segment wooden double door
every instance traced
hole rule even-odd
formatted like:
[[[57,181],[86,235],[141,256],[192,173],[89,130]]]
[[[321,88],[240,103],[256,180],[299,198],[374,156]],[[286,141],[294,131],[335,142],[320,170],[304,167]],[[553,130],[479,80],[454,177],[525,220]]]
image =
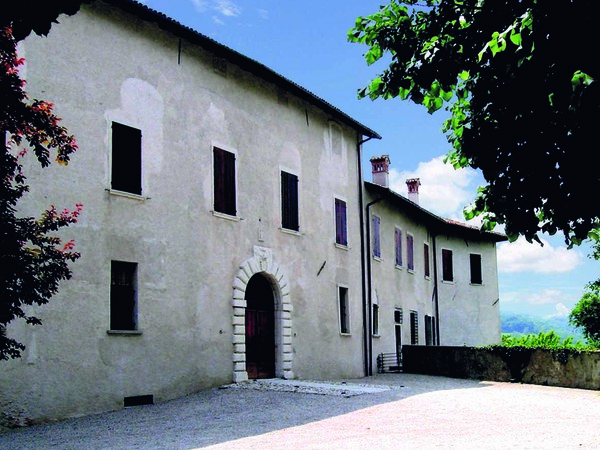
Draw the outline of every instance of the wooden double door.
[[[246,290],[245,298],[247,305],[245,317],[246,367],[249,379],[275,378],[275,341],[274,298],[272,286],[268,279],[257,273],[249,280]]]

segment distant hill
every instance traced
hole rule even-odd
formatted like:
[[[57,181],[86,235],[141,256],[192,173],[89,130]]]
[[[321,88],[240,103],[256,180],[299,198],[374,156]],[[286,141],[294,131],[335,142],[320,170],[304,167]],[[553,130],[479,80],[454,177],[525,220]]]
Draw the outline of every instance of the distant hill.
[[[507,333],[520,335],[527,334],[538,334],[541,332],[555,331],[561,338],[573,337],[575,341],[586,341],[582,333],[576,328],[569,325],[567,317],[554,317],[546,319],[542,318],[512,313],[505,313],[501,312],[501,329],[502,333]]]

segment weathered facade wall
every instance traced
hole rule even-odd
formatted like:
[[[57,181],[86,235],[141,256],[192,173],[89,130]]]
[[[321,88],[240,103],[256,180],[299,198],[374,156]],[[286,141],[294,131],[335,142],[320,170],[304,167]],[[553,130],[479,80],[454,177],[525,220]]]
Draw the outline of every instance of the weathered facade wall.
[[[495,242],[471,240],[445,235],[436,236],[438,279],[440,330],[440,344],[447,346],[482,346],[500,343],[501,339],[500,307],[498,281],[496,249]],[[450,282],[443,280],[442,272],[443,268],[442,252],[445,248],[453,252],[454,280]],[[481,255],[482,283],[472,283],[470,276],[470,254]]]
[[[600,389],[600,352],[581,352],[567,349],[553,350],[497,347],[491,348],[403,346],[403,372],[460,378],[468,378],[492,381],[513,382],[564,387],[590,389]]]
[[[324,112],[231,64],[216,69],[212,54],[134,17],[97,1],[71,17],[62,17],[47,37],[30,36],[19,48],[27,62],[23,72],[30,97],[52,101],[63,125],[78,138],[79,150],[69,166],[41,170],[31,163],[25,169],[32,189],[20,205],[23,215],[37,215],[51,203],[60,208],[83,202],[84,211],[78,224],[63,232],[67,239],[73,238],[82,257],[73,266],[73,277],[49,304],[34,311],[45,323],[38,327],[10,325],[8,333],[27,346],[22,359],[2,363],[0,367],[0,404],[12,406],[13,415],[38,420],[60,418],[123,407],[123,397],[151,395],[159,402],[207,387],[245,379],[244,292],[249,278],[259,272],[272,283],[275,299],[276,375],[303,378],[357,377],[363,375],[358,161],[357,132],[348,126],[332,123]],[[142,194],[136,197],[111,191],[111,124],[113,120],[142,130]],[[138,329],[136,333],[109,333],[111,261],[137,262]],[[236,154],[237,212],[233,218],[213,213],[213,145]],[[299,176],[300,232],[281,230],[281,169]],[[338,196],[348,203],[348,247],[335,246],[334,198]],[[339,330],[338,286],[348,288],[350,332],[342,335]]]
[[[425,344],[426,340],[424,320],[425,316],[435,316],[433,297],[434,286],[432,254],[430,252],[430,276],[425,276],[424,268],[425,264],[423,246],[427,243],[432,250],[432,241],[428,229],[404,211],[389,203],[384,201],[373,205],[369,219],[372,223],[373,217],[379,217],[380,223],[381,257],[373,257],[373,248],[367,257],[371,259],[372,275],[371,290],[372,300],[379,312],[377,333],[373,333],[373,359],[380,353],[396,352],[397,339],[402,344],[411,344],[411,311],[418,313],[418,329],[416,333],[419,344]],[[397,230],[402,233],[402,260],[399,265],[396,261],[396,245],[395,238]],[[413,236],[414,267],[409,268],[408,263],[407,236]],[[395,311],[402,311],[401,322],[397,323],[394,316]],[[365,202],[375,201],[376,197],[368,195]],[[374,231],[371,226],[371,242],[372,244]],[[396,335],[399,330],[400,336]]]
[[[396,353],[398,345],[418,344],[437,345],[439,336],[439,345],[462,345],[479,346],[501,343],[496,253],[496,243],[493,238],[468,230],[468,237],[463,237],[466,233],[461,225],[449,224],[394,193],[367,185],[365,203],[370,204],[367,220],[370,226],[370,271],[367,275],[371,289],[372,315],[379,314],[377,330],[372,330],[373,368],[380,353]],[[471,277],[470,254],[478,255],[481,260],[481,282],[473,283]],[[443,250],[450,250],[452,254],[452,281],[444,281]],[[373,251],[375,230],[373,224],[374,216],[379,220],[380,256],[374,256]],[[401,233],[401,262],[396,261],[396,233]],[[409,267],[408,236],[412,239],[413,266]],[[401,311],[401,322],[398,318],[397,311]]]

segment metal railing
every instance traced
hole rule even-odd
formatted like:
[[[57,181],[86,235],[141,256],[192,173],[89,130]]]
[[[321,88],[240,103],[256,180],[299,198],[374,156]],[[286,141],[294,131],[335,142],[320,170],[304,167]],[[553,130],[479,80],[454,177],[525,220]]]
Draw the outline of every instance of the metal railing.
[[[402,354],[394,352],[395,353],[380,353],[377,357],[377,373],[397,373],[402,371]]]

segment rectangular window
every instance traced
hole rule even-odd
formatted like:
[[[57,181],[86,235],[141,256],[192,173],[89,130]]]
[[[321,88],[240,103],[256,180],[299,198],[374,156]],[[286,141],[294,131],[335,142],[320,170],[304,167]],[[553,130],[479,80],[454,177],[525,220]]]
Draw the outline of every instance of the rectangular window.
[[[451,282],[454,281],[453,274],[453,255],[451,250],[443,249],[442,252],[442,277],[443,281]]]
[[[213,148],[213,167],[214,189],[214,211],[233,216],[237,215],[236,206],[236,183],[235,154],[216,147]]]
[[[340,333],[345,334],[349,334],[350,332],[349,309],[348,296],[348,289],[339,285],[338,290],[339,313],[340,319]]]
[[[298,176],[282,171],[281,174],[281,195],[282,217],[282,228],[295,231],[299,231],[299,205]]]
[[[407,234],[407,266],[408,270],[414,271],[414,239],[412,235]]]
[[[380,335],[379,334],[379,305],[377,304],[373,304],[372,307],[372,334],[376,336]]]
[[[481,255],[477,254],[470,254],[470,276],[471,284],[482,284],[482,260]]]
[[[373,238],[372,236],[373,241],[372,246],[373,244],[373,256],[379,258],[381,257],[381,253],[380,230],[380,218],[376,216],[373,216],[372,220],[372,224],[373,232],[372,230]]]
[[[403,263],[402,252],[402,230],[398,228],[395,228],[395,262],[396,266],[401,267],[402,267]]]
[[[348,245],[347,226],[347,208],[346,203],[342,200],[335,198],[335,216],[336,238],[336,243],[340,245],[346,246]]]
[[[110,300],[110,330],[137,330],[137,263],[117,261],[111,261],[111,277]]]
[[[400,308],[396,308],[394,311],[394,323],[398,325],[404,324],[403,323],[403,310]]]
[[[427,278],[431,277],[430,276],[430,254],[429,245],[425,243],[423,248],[424,268],[424,276]]]
[[[411,345],[418,345],[418,312],[416,311],[411,311],[410,314],[410,321],[411,341]]]
[[[426,345],[435,345],[435,317],[426,315],[425,318],[425,329]]]
[[[142,135],[141,130],[112,121],[111,175],[111,189],[134,194],[141,195],[142,191]]]

